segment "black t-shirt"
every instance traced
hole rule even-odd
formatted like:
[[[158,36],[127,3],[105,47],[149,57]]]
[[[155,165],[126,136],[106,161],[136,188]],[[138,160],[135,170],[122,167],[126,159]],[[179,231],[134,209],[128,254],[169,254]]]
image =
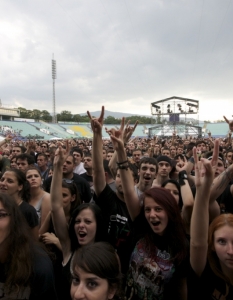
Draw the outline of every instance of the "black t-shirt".
[[[230,190],[231,186],[232,185],[228,185],[222,194],[220,199],[220,203],[221,212],[226,213],[232,213],[233,215],[233,197]]]
[[[2,159],[0,161],[0,172],[4,173],[8,167],[9,169],[10,167],[10,160],[7,158],[2,156]]]
[[[23,300],[27,299],[31,300],[52,299],[56,300],[57,296],[55,288],[52,262],[46,253],[41,249],[35,249],[33,261],[33,269],[32,274],[31,285],[19,290],[19,293],[16,294],[14,291],[10,291],[10,293],[5,294],[4,285],[6,278],[5,271],[5,267],[7,270],[7,266],[3,264],[0,264],[0,299],[19,299]]]
[[[89,182],[90,185],[93,185],[93,176],[86,174],[88,173],[84,173],[79,175],[81,176],[81,177],[85,179],[85,180]]]
[[[24,200],[19,206],[20,211],[21,211],[25,218],[29,226],[29,227],[33,228],[37,226],[38,226],[39,222],[37,213],[35,208],[26,202]]]
[[[192,268],[190,268],[188,292],[188,300],[195,300],[199,299],[212,300],[232,300],[233,298],[233,288],[232,284],[229,288],[229,292],[227,296],[225,298],[226,290],[226,285],[225,281],[216,275],[214,273],[210,267],[208,263],[207,264],[201,276],[200,277],[194,272]]]
[[[148,299],[164,299],[168,300],[172,299],[176,300],[180,300],[177,291],[177,285],[181,278],[186,278],[189,270],[189,258],[187,254],[186,258],[179,264],[172,260],[173,256],[173,246],[167,237],[154,234],[150,235],[148,234],[149,230],[145,225],[149,226],[146,221],[143,212],[133,222],[131,252],[132,252],[128,271],[127,271],[125,290],[126,296],[133,300]],[[186,244],[188,254],[188,240]]]
[[[87,203],[91,200],[92,196],[91,197],[91,192],[89,183],[83,178],[79,175],[75,173],[73,173],[73,177],[70,179],[73,180],[77,187],[82,201],[86,202]],[[48,177],[43,183],[43,187],[46,192],[50,193],[51,184],[52,180],[52,176]]]
[[[105,188],[99,196],[94,195],[94,200],[97,205],[101,208],[104,218],[105,222],[105,226],[108,227],[108,231],[109,241],[114,247],[117,251],[119,257],[121,261],[122,273],[126,273],[128,269],[129,260],[130,254],[128,253],[131,248],[130,246],[132,222],[126,205],[123,201],[119,199],[114,191],[106,184]]]

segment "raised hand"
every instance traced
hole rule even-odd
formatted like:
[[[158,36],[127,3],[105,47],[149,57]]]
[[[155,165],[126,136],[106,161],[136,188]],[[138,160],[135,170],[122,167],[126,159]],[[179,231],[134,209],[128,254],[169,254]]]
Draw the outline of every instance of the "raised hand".
[[[109,130],[110,134],[110,137],[113,144],[114,149],[117,150],[121,147],[122,148],[124,148],[123,135],[124,126],[125,118],[123,117],[121,121],[120,129],[118,130]]]
[[[69,152],[68,154],[67,149],[66,150],[61,147],[61,145],[56,149],[53,163],[54,167],[57,167],[62,168],[67,156],[68,156]]]
[[[183,170],[187,171],[189,165],[187,160],[185,156],[184,155],[184,160],[182,160],[179,156],[178,161],[176,165],[176,171],[179,172],[183,171]]]
[[[101,133],[102,131],[103,124],[104,118],[104,106],[102,106],[101,114],[100,114],[99,118],[96,118],[92,117],[89,111],[87,111],[87,114],[90,120],[92,129],[94,133]]]
[[[127,143],[135,130],[138,124],[138,121],[135,122],[134,126],[131,126],[129,125],[130,121],[130,119],[127,123],[123,132],[123,139],[124,143]]]
[[[227,123],[228,123],[230,131],[233,131],[233,120],[229,121],[225,116],[223,116],[226,122]]]
[[[5,137],[5,140],[8,144],[13,138],[13,136],[10,134]]]
[[[211,161],[207,159],[201,158],[201,160],[199,162],[196,148],[195,146],[193,149],[193,153],[195,164],[195,184],[197,188],[207,190],[205,189],[210,189],[211,186],[214,178],[214,173],[216,166],[214,155]]]
[[[58,239],[55,235],[56,234],[52,233],[47,232],[43,234],[40,237],[44,244],[57,244],[59,240]]]

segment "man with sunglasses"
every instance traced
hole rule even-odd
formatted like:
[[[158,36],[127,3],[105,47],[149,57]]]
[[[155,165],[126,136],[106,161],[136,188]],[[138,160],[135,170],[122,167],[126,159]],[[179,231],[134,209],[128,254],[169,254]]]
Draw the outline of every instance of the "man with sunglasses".
[[[48,147],[47,143],[42,143],[40,147],[42,153],[46,153],[44,152],[48,151]]]

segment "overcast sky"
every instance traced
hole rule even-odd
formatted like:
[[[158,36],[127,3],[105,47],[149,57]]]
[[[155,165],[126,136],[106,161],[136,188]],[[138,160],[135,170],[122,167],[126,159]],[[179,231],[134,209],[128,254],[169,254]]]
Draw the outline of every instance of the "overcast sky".
[[[103,105],[111,111],[150,115],[150,103],[155,101],[173,96],[187,97],[200,101],[199,119],[222,119],[223,113],[230,119],[233,113],[233,0],[227,0],[32,0],[1,0],[0,5],[0,43],[0,97],[3,105],[52,111],[52,86],[51,61],[53,52],[57,65],[56,94],[56,111],[68,110],[75,114],[86,112],[86,110],[97,111]]]

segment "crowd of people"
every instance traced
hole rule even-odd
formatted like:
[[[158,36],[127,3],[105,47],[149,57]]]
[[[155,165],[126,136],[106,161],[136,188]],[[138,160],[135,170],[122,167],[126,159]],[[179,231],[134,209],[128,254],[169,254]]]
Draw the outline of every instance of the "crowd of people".
[[[120,128],[107,130],[110,139],[103,139],[102,134],[104,127],[104,106],[100,116],[94,119],[88,111],[94,139],[47,141],[29,141],[25,142],[14,140],[10,134],[0,143],[0,169],[1,173],[0,186],[0,299],[49,299],[96,300],[119,299],[125,300],[210,299],[233,300],[233,146],[230,132],[228,138],[214,140],[209,132],[208,138],[187,136],[179,138],[175,131],[171,137],[138,138],[133,136],[137,123],[131,125],[122,118]],[[231,132],[233,128],[233,122],[225,118]]]

